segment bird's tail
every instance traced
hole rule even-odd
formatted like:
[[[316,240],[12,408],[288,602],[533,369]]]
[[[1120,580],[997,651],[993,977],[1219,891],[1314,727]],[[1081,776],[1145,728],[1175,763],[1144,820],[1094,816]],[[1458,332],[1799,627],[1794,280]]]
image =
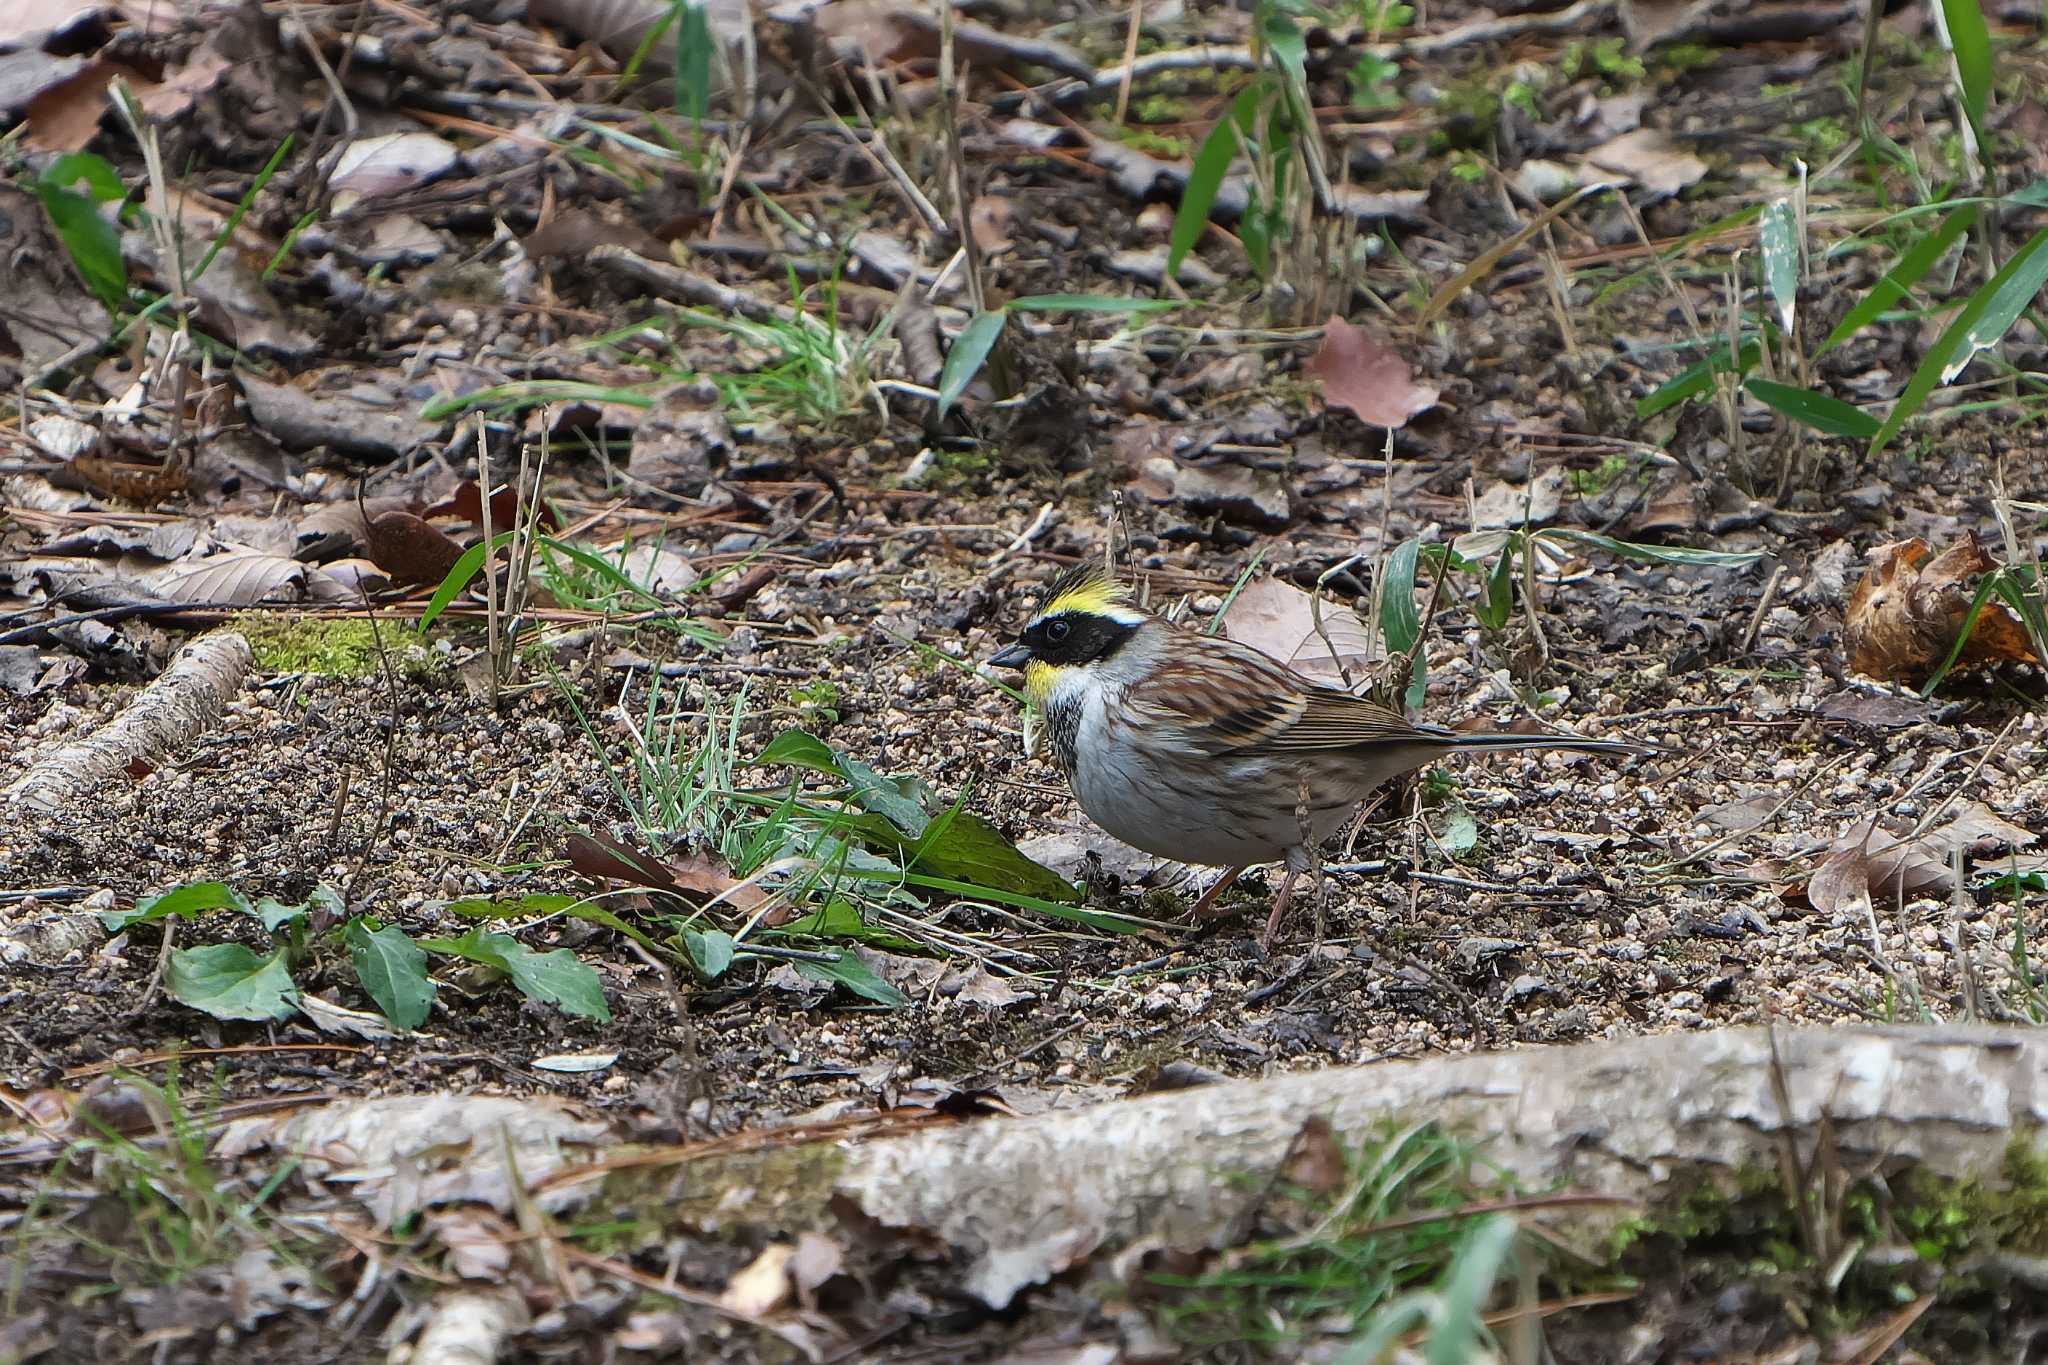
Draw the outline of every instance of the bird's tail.
[[[1570,735],[1459,732],[1431,727],[1423,733],[1440,747],[1456,751],[1474,751],[1559,750],[1579,752],[1643,756],[1661,752],[1654,746],[1623,740],[1589,738]]]

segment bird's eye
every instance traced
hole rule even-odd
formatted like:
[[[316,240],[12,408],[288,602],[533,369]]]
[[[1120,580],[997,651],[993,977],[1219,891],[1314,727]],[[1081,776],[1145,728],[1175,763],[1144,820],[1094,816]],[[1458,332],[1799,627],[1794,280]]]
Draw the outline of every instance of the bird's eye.
[[[1046,625],[1046,635],[1049,642],[1056,644],[1064,642],[1070,634],[1071,626],[1069,622],[1059,619],[1055,619]]]

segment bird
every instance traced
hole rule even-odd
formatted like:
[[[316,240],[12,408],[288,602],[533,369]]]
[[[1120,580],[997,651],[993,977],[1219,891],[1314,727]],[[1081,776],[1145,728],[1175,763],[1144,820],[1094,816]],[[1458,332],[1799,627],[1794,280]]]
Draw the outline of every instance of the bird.
[[[1314,853],[1380,785],[1449,753],[1556,750],[1635,756],[1655,750],[1627,741],[1560,734],[1469,733],[1410,721],[1396,709],[1310,679],[1249,645],[1195,632],[1139,608],[1106,567],[1090,562],[1055,576],[1017,639],[988,658],[989,666],[1022,671],[1026,695],[1042,717],[1051,753],[1084,813],[1111,836],[1159,858],[1228,869],[1191,909],[1197,920],[1247,867],[1278,862],[1286,866],[1261,941],[1270,950],[1300,874],[1317,865]]]

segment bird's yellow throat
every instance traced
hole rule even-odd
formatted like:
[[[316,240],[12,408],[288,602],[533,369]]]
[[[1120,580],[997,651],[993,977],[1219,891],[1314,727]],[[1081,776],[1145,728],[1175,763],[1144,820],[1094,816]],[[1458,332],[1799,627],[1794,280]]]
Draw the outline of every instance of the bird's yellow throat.
[[[1025,689],[1032,703],[1042,709],[1047,703],[1058,679],[1069,667],[1035,659],[1025,664],[1024,673]]]

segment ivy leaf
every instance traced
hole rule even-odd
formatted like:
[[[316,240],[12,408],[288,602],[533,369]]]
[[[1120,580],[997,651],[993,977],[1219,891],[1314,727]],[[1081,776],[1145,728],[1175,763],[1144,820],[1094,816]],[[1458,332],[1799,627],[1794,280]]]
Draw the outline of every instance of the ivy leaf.
[[[537,954],[510,936],[478,928],[454,939],[439,938],[422,941],[420,948],[472,960],[505,972],[528,999],[554,1004],[570,1015],[609,1022],[610,1014],[597,973],[565,948]]]
[[[172,951],[166,970],[166,989],[173,999],[222,1020],[272,1020],[285,1018],[297,1010],[299,995],[285,964],[283,949],[260,958],[243,944],[227,943]]]
[[[799,975],[815,981],[843,986],[854,994],[891,1008],[904,1008],[911,1002],[903,992],[879,976],[855,953],[842,949],[836,962],[795,961],[791,964]]]
[[[382,926],[372,917],[356,916],[345,925],[343,937],[360,983],[387,1019],[402,1030],[412,1031],[426,1020],[437,990],[427,973],[427,954],[396,926]]]
[[[187,884],[145,900],[126,911],[100,911],[100,919],[104,928],[113,934],[137,924],[147,923],[173,916],[189,919],[210,910],[229,909],[252,915],[256,913],[246,898],[223,882],[210,881]]]

